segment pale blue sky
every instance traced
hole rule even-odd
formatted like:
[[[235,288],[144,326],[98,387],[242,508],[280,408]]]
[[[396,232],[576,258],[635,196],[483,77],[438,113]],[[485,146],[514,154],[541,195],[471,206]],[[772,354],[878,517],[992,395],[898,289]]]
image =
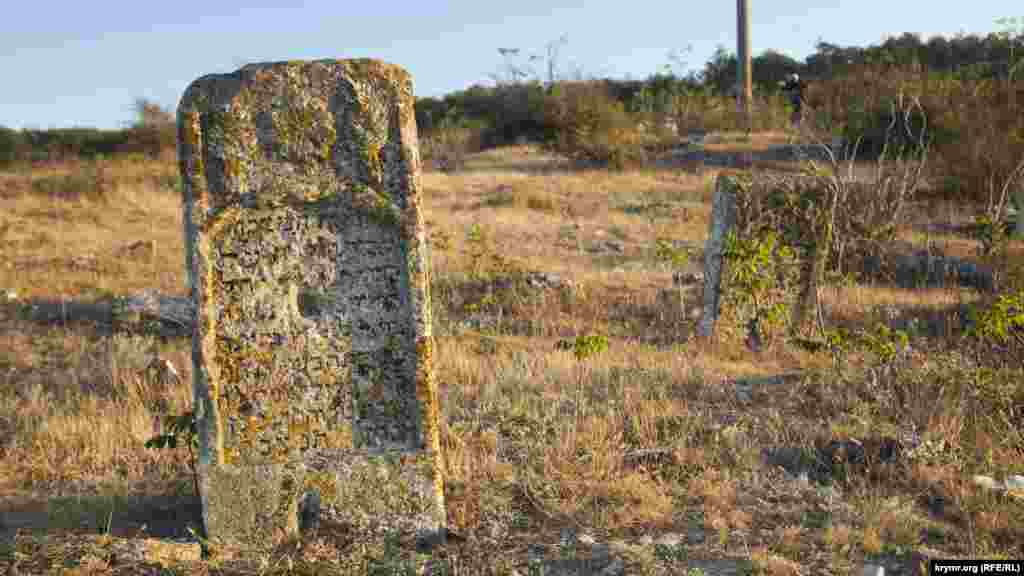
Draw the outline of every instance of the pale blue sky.
[[[561,72],[578,69],[588,76],[645,78],[668,62],[668,51],[693,46],[686,58],[690,68],[701,68],[719,43],[735,51],[736,2],[728,0],[603,2],[595,0],[429,1],[394,0],[253,2],[179,0],[160,3],[112,0],[39,0],[8,2],[0,20],[0,125],[15,128],[90,127],[115,129],[133,121],[132,102],[142,96],[173,110],[187,84],[203,74],[232,71],[249,62],[301,59],[375,57],[401,65],[412,73],[417,96],[438,96],[477,83],[492,84],[488,75],[501,71],[504,61],[496,49],[510,46],[541,54],[546,44],[567,34],[560,56]],[[772,47],[802,62],[819,39],[845,46],[879,43],[884,36],[916,31],[924,38],[961,32],[983,35],[999,29],[994,19],[1024,14],[1018,0],[844,0],[751,0],[753,52]]]

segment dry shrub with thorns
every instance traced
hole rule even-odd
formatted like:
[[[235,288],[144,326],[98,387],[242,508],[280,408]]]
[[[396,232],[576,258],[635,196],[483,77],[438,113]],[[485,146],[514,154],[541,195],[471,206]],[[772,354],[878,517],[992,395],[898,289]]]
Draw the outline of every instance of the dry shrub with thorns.
[[[842,275],[863,262],[865,257],[882,253],[882,248],[893,240],[906,215],[906,208],[921,188],[928,155],[928,144],[924,127],[914,135],[911,126],[916,113],[922,126],[926,125],[924,111],[917,99],[900,94],[892,105],[892,120],[886,132],[886,142],[876,163],[872,179],[866,183],[855,181],[853,170],[859,141],[852,145],[845,178],[841,173],[839,160],[832,149],[817,138],[818,145],[827,153],[829,169],[809,160],[799,176],[771,176],[760,173],[755,181],[743,178],[737,200],[737,235],[742,238],[756,239],[779,234],[785,246],[802,251],[802,258],[797,305],[793,318],[793,330],[802,331],[807,311],[817,308],[817,287],[821,285],[829,271]],[[909,139],[916,136],[916,140],[890,155],[890,142]],[[919,151],[908,157],[907,146]],[[780,288],[785,285],[780,276]]]

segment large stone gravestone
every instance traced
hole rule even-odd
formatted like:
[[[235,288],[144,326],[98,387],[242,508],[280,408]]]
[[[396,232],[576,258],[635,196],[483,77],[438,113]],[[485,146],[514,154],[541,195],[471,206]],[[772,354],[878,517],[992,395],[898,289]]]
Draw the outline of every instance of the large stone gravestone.
[[[200,492],[204,528],[210,541],[257,547],[296,535],[304,525],[323,520],[375,534],[391,531],[443,537],[446,522],[435,381],[432,376],[428,262],[420,205],[420,172],[411,78],[403,69],[373,59],[251,64],[231,74],[202,76],[188,87],[178,109],[179,159],[184,184],[186,257],[196,321],[193,343],[195,413],[198,427]]]

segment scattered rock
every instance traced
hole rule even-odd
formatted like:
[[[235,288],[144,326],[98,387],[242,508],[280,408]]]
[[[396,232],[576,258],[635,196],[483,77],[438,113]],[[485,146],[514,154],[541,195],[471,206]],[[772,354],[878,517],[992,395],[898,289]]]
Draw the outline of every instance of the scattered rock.
[[[865,461],[865,450],[863,444],[859,441],[855,439],[850,439],[846,440],[834,440],[819,451],[822,460],[827,466],[847,464],[863,464]]]
[[[866,564],[863,568],[862,572],[863,576],[885,576],[885,567],[871,564]]]
[[[704,275],[702,271],[675,271],[673,274],[673,286],[683,286],[699,284],[703,283],[704,279]]]
[[[155,242],[152,240],[143,241],[139,240],[123,246],[116,250],[116,254],[121,257],[132,258],[147,258],[152,256],[155,252]]]
[[[480,315],[472,315],[463,320],[459,325],[462,329],[467,330],[481,331],[493,328],[497,322],[496,318]]]
[[[613,240],[604,240],[604,241],[593,243],[588,249],[588,251],[594,253],[609,252],[618,254],[622,254],[624,251],[624,246],[621,241]]]
[[[613,558],[609,564],[601,571],[600,576],[615,576],[624,574],[624,563],[621,559]]]
[[[976,475],[971,478],[973,484],[982,488],[1000,492],[1004,492],[1016,497],[1024,497],[1024,476],[1018,475],[1009,475],[1004,482],[996,481],[993,477],[985,475]]]
[[[572,288],[574,284],[557,273],[551,272],[528,272],[524,281],[531,287],[538,289],[551,289]]]
[[[780,467],[793,477],[798,477],[802,475],[806,475],[809,471],[815,469],[815,460],[813,455],[808,451],[800,448],[783,446],[781,447],[770,447],[762,449],[761,456],[765,465],[772,467],[776,466]]]
[[[991,477],[982,475],[976,475],[972,477],[972,483],[977,486],[988,489],[993,490],[998,489],[998,484],[996,480]]]
[[[681,534],[675,533],[666,533],[655,540],[653,544],[668,547],[676,547],[686,542],[693,543],[695,542],[690,542],[689,538],[684,538]],[[703,532],[700,530],[700,540],[703,541]]]
[[[736,394],[737,401],[743,404],[749,404],[752,400],[752,388],[749,386],[745,386],[737,385]]]
[[[559,558],[547,559],[548,552],[547,547],[540,545],[529,545],[527,552],[528,560],[531,566],[530,574],[537,570],[545,575],[558,576],[619,576],[624,574],[624,562],[619,558],[610,556],[608,545],[589,545],[585,543],[583,538],[579,538],[573,529],[567,528],[562,531],[558,548],[577,548],[573,553],[574,558]],[[562,554],[561,550],[551,552],[556,555]],[[586,541],[594,541],[593,537],[588,537]],[[590,548],[583,551],[579,548]]]

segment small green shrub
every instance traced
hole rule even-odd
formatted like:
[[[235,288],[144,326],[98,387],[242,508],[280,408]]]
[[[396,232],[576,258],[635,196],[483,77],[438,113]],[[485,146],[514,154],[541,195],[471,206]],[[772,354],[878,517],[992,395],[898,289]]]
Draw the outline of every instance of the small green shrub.
[[[795,251],[781,243],[781,237],[771,230],[754,237],[740,237],[734,230],[726,236],[724,256],[726,260],[727,285],[723,290],[726,300],[741,325],[746,325],[751,319],[767,329],[777,329],[783,326],[792,304],[788,295],[792,293],[793,272],[796,261]]]
[[[660,261],[668,265],[674,270],[680,270],[686,266],[689,261],[690,255],[689,249],[685,247],[680,248],[676,248],[670,240],[662,238],[656,239],[655,252],[655,257]]]
[[[884,324],[878,323],[873,332],[865,331],[861,334],[860,341],[861,345],[872,354],[879,365],[889,365],[897,358],[902,351],[906,350],[909,343],[909,338],[907,332],[900,330],[893,330]]]
[[[859,101],[850,102],[846,123],[841,132],[843,138],[848,142],[857,142],[857,157],[864,159],[877,159],[884,154],[888,157],[903,159],[917,156],[924,152],[923,136],[926,129],[927,112],[922,108],[917,115],[904,110],[897,98],[887,98],[869,108]]]
[[[495,249],[493,237],[482,227],[475,222],[467,231],[465,239],[466,250],[470,259],[470,278],[479,281],[487,281],[498,275],[517,271],[515,264],[506,259],[500,252]]]
[[[620,169],[643,163],[644,152],[635,122],[625,110],[623,104],[614,100],[603,86],[592,83],[561,83],[554,88],[545,103],[545,119],[555,132],[555,137],[550,146],[554,151],[576,160]]]
[[[505,85],[495,88],[492,104],[486,128],[481,132],[481,144],[484,149],[505,145],[509,145],[521,141],[542,142],[553,138],[553,131],[545,121],[546,91],[539,82]]]
[[[27,144],[21,132],[0,126],[0,168],[8,166],[23,157],[26,153]]]
[[[164,432],[153,437],[146,441],[144,445],[147,449],[158,449],[173,450],[178,447],[179,440],[183,441],[188,450],[190,467],[192,474],[195,494],[199,494],[199,481],[197,465],[198,439],[195,417],[193,411],[187,411],[181,414],[168,416]]]
[[[439,169],[445,172],[454,172],[464,168],[466,155],[482,150],[481,135],[485,124],[479,120],[471,120],[464,117],[458,109],[452,107],[421,140],[420,147],[422,158],[426,161],[431,161],[436,163]]]
[[[972,310],[973,326],[967,333],[968,337],[974,339],[979,353],[986,352],[995,352],[994,357],[1001,357],[1008,361],[1016,363],[1018,367],[1024,363],[1024,289],[1014,294],[1002,294],[989,306],[980,311]]]

